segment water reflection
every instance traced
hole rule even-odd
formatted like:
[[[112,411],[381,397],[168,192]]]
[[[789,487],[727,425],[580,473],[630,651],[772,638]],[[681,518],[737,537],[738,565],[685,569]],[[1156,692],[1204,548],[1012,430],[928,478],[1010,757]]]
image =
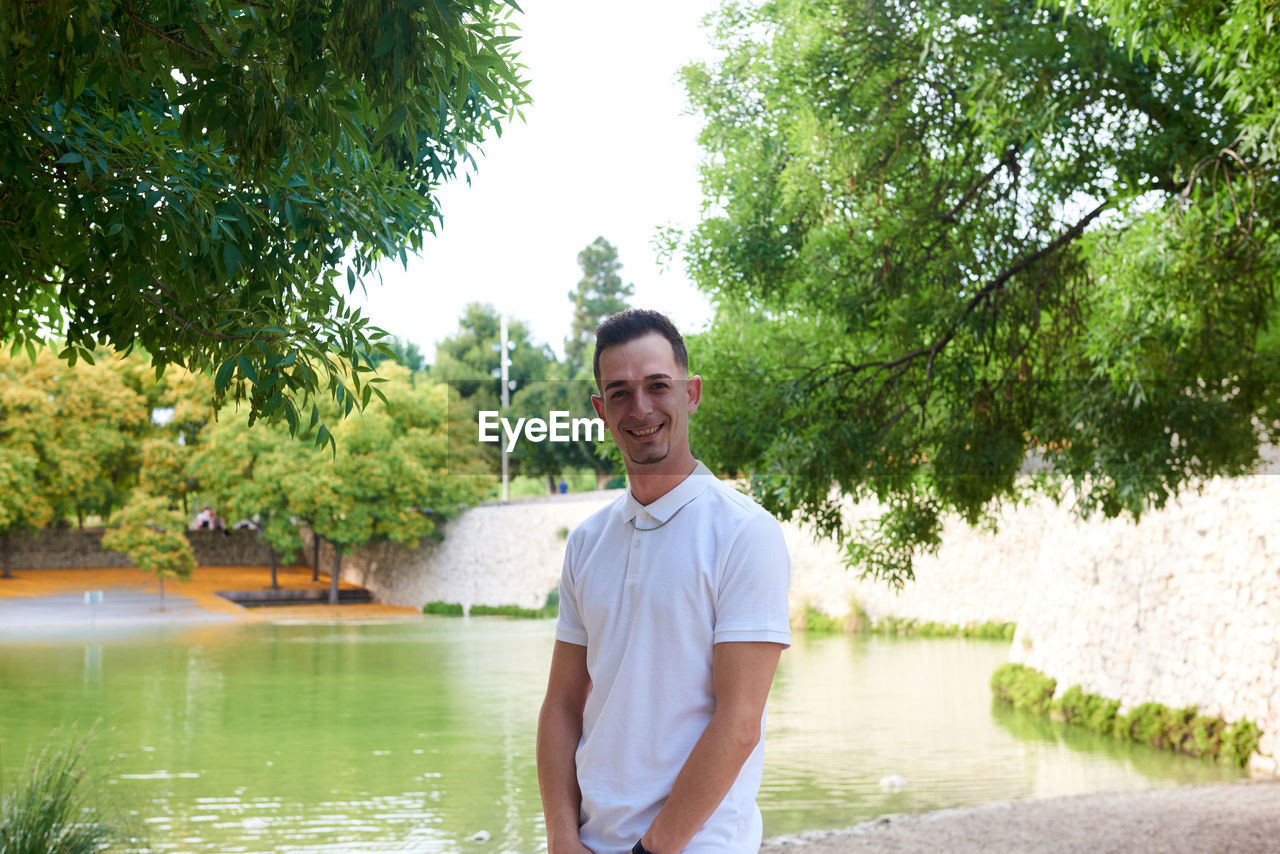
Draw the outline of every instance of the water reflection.
[[[485,850],[527,852],[543,848],[532,741],[553,640],[551,622],[430,618],[410,624],[213,626],[186,633],[119,634],[66,643],[0,644],[0,738],[6,763],[45,743],[53,726],[99,721],[93,750],[117,800],[139,810],[156,850],[170,852],[459,851],[478,830],[492,834]],[[885,813],[963,806],[1018,797],[1168,784],[1233,776],[1223,767],[1139,748],[993,706],[986,680],[1007,655],[1005,643],[799,636],[783,660],[770,704],[763,807],[767,834],[846,825]],[[906,791],[884,792],[877,782],[891,773],[908,778]]]

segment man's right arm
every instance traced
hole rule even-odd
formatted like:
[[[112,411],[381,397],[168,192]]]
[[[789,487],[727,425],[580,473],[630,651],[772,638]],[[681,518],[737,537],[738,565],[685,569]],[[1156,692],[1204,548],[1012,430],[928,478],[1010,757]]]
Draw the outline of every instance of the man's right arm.
[[[583,713],[590,683],[586,660],[586,647],[562,641],[555,641],[547,692],[540,714],[537,738],[537,770],[547,832],[549,854],[592,854],[580,841],[579,828],[581,793],[577,779],[575,755],[581,737]]]

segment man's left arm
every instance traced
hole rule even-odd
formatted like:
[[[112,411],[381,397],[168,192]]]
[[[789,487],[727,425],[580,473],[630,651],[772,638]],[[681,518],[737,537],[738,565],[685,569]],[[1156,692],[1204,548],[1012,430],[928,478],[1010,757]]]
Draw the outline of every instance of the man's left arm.
[[[684,848],[723,800],[761,737],[761,720],[783,644],[764,642],[723,642],[714,645],[712,660],[715,710],[706,728],[686,760],[664,805],[642,838],[644,848],[656,854],[675,854]]]

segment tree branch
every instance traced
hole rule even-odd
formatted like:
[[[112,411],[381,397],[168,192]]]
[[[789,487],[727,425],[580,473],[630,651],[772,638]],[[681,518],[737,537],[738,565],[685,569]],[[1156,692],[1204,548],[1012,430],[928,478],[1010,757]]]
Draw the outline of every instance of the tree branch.
[[[140,27],[196,56],[206,59],[212,59],[213,55],[207,52],[191,46],[172,36],[141,18],[134,10],[129,0],[122,0],[121,7],[128,17]]]
[[[195,332],[203,337],[218,340],[251,341],[255,339],[249,336],[229,335],[212,332],[188,321],[172,309],[145,292],[140,292],[140,296],[147,302],[179,323],[183,328]],[[164,288],[157,280],[153,279],[153,283],[163,292]]]

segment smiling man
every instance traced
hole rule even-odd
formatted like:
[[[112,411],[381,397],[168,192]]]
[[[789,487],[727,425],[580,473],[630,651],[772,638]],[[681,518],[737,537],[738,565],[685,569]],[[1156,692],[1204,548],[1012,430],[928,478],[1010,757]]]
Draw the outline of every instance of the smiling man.
[[[763,821],[755,801],[762,775],[765,704],[781,651],[789,644],[788,607],[789,559],[778,522],[751,500],[719,481],[691,453],[688,427],[702,397],[701,378],[689,375],[684,339],[662,313],[634,309],[610,317],[597,329],[594,363],[598,394],[591,401],[624,456],[630,486],[623,496],[589,518],[569,536],[560,588],[560,609],[547,693],[539,720],[537,755],[549,854],[622,854],[628,851],[662,854],[747,854],[760,848]]]

